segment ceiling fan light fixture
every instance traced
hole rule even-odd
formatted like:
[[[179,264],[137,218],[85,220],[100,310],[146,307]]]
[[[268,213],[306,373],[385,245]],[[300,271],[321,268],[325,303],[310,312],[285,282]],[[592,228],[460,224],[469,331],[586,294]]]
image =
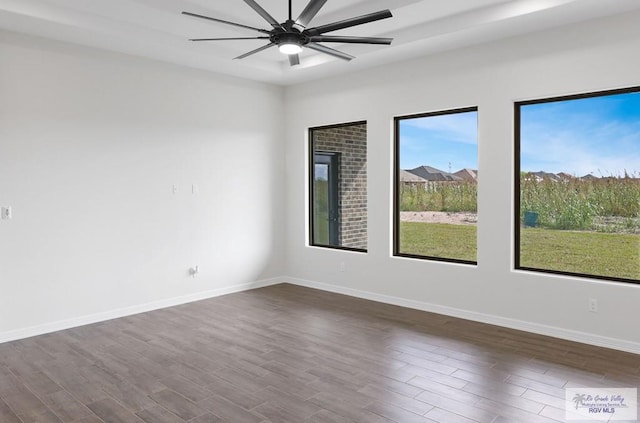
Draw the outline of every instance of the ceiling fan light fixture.
[[[279,45],[279,51],[284,54],[289,55],[297,54],[301,52],[302,52],[302,47],[300,44],[292,42],[287,42]]]

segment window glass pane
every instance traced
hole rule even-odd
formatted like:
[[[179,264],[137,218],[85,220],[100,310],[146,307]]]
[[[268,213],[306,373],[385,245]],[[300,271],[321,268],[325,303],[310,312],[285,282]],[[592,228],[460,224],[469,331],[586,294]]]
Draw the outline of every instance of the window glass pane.
[[[314,191],[315,195],[314,214],[314,239],[316,243],[324,245],[329,245],[329,222],[330,224],[329,216],[330,208],[329,203],[328,174],[329,164],[315,163],[315,182]]]
[[[477,259],[477,136],[477,108],[450,111],[396,118],[396,189],[394,251],[396,255],[469,263],[475,263]]]
[[[516,209],[516,268],[635,281],[640,280],[640,93],[637,89],[518,103],[516,105],[516,148],[519,153],[516,164],[516,194],[518,201]]]
[[[352,123],[310,129],[312,182],[311,191],[311,245],[364,251],[367,249],[367,194],[366,190],[367,180],[366,122]]]

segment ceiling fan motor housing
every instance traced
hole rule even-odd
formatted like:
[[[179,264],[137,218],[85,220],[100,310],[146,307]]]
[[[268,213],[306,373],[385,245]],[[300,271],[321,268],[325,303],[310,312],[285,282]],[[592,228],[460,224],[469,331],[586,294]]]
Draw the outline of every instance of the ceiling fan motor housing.
[[[286,30],[274,30],[273,34],[270,37],[270,41],[275,44],[279,46],[282,44],[295,44],[303,46],[309,43],[309,37],[305,34],[301,32],[294,28]]]

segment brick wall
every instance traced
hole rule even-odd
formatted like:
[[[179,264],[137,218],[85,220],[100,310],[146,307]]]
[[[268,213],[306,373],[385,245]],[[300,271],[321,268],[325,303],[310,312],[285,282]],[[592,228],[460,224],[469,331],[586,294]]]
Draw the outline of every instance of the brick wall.
[[[332,152],[340,153],[339,166],[339,236],[340,246],[361,249],[367,249],[367,190],[366,123],[347,125],[338,127],[317,129],[313,131],[313,151]]]

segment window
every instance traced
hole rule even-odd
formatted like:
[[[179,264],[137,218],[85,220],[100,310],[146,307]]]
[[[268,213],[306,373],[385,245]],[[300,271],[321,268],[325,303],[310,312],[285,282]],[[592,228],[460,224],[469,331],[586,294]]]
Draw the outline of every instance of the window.
[[[309,129],[310,150],[310,233],[311,245],[359,251],[367,251],[367,178],[366,121],[344,124]]]
[[[395,158],[394,255],[471,264],[475,264],[477,260],[477,111],[476,107],[399,117],[395,118]]]
[[[636,88],[515,103],[515,145],[516,151],[515,206],[515,268],[519,269],[636,282],[640,280],[640,87]]]

